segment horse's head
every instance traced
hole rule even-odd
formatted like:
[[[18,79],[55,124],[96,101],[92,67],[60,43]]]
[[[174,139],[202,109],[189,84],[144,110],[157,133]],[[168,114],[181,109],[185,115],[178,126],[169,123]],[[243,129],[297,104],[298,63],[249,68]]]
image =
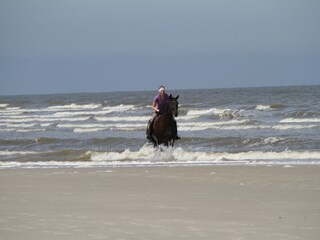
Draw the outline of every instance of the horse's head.
[[[172,95],[170,95],[170,98],[167,104],[168,110],[171,111],[171,112],[176,118],[178,115],[178,103],[177,99],[179,98],[179,94],[177,97],[172,97]]]

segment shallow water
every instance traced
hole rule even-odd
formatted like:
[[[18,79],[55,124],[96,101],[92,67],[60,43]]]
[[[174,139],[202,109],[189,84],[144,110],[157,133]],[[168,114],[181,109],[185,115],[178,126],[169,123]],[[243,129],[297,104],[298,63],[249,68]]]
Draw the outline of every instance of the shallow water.
[[[135,166],[217,165],[269,165],[320,164],[320,86],[301,86],[298,87],[248,88],[193,90],[179,90],[167,91],[175,96],[179,94],[179,115],[177,119],[179,135],[183,138],[177,141],[174,148],[154,149],[145,139],[145,128],[152,113],[151,102],[156,92],[128,92],[13,96],[0,96],[0,168],[76,167]]]

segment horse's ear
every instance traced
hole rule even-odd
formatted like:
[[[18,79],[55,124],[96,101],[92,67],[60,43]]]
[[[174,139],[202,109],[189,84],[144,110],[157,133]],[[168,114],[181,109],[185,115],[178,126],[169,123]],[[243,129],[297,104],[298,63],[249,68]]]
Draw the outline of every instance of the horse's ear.
[[[177,100],[179,98],[179,94],[175,99]]]
[[[172,95],[170,94],[169,98],[172,99]]]

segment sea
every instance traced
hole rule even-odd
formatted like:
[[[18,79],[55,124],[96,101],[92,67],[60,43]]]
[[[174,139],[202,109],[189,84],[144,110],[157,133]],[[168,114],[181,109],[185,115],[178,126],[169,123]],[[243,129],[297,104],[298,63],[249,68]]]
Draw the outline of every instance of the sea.
[[[157,91],[88,93],[39,95],[0,96],[0,169],[25,168],[73,168],[114,167],[157,167],[230,165],[235,166],[271,166],[280,165],[286,167],[301,165],[320,165],[320,86],[295,86],[291,87],[274,87],[184,90],[166,90],[174,96],[179,95],[179,114],[176,118],[180,140],[176,141],[174,147],[163,147],[155,148],[146,139],[146,125],[152,114],[151,103]]]

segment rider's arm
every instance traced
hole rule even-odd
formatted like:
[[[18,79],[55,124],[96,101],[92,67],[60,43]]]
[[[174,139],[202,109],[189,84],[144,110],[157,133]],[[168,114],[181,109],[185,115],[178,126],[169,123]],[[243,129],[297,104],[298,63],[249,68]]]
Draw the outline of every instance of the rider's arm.
[[[157,105],[155,101],[154,101],[152,105],[152,108],[157,112],[159,112],[159,109],[155,106]]]

